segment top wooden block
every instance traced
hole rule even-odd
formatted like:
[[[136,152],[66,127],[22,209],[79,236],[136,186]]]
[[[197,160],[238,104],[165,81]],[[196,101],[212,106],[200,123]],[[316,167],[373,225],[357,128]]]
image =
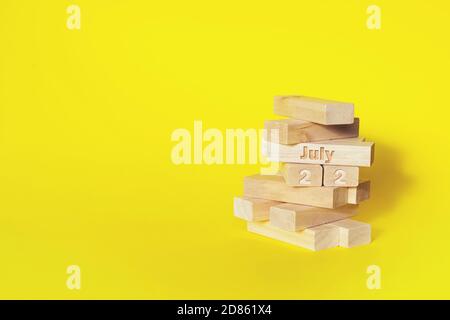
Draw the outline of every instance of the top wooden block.
[[[274,113],[280,115],[326,125],[351,124],[354,122],[354,105],[349,103],[334,101],[302,96],[276,96],[274,99]]]

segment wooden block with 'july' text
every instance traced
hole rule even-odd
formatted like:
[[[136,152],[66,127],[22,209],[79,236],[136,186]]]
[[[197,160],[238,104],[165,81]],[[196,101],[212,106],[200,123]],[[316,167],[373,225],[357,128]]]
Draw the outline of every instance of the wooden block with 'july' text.
[[[295,232],[283,230],[272,226],[267,222],[248,222],[247,227],[248,231],[274,239],[315,251],[321,250],[338,246],[339,244],[339,228],[331,225],[323,225]]]
[[[307,142],[313,142],[326,140],[339,139],[358,137],[359,131],[359,119],[355,118],[353,124],[335,125],[323,125],[302,120],[292,119],[270,120],[265,122],[265,128],[268,132],[267,137],[270,142],[272,135],[270,130],[278,130],[278,141],[271,141],[275,143],[288,144],[295,144]]]
[[[361,245],[367,244],[371,242],[371,228],[370,224],[360,222],[354,220],[346,219],[330,223],[331,226],[335,226],[339,228],[339,246],[349,248],[356,246]]]
[[[267,141],[263,141],[262,148],[263,154],[267,157],[269,161],[277,162],[316,164],[355,166],[369,167],[373,164],[374,146],[373,142],[360,141],[354,138],[349,139],[329,140],[310,143],[303,143],[291,145],[287,145],[279,144]]]
[[[370,195],[370,181],[363,181],[362,183],[361,181],[357,187],[349,187],[348,190],[348,197],[347,202],[350,204],[358,204],[363,201],[369,199]]]
[[[359,182],[359,167],[349,166],[333,166],[323,165],[323,186],[343,186],[354,187],[358,186]]]
[[[286,185],[282,176],[276,175],[253,175],[244,178],[244,196],[291,203],[327,208],[335,208],[347,204],[348,198],[348,188],[344,187],[293,187]]]
[[[234,215],[237,217],[247,221],[264,221],[269,219],[269,212],[271,207],[275,205],[281,204],[281,202],[269,200],[255,198],[245,197],[234,197]]]
[[[274,99],[274,113],[279,115],[326,125],[349,124],[354,123],[354,106],[352,103],[348,103],[322,99],[302,96],[276,96]]]
[[[347,219],[357,214],[357,206],[352,205],[348,205],[335,209],[327,209],[301,205],[288,203],[284,203],[270,207],[269,217],[270,225],[288,231],[298,231],[324,224],[344,219]]]
[[[322,186],[323,176],[323,169],[321,165],[307,164],[289,163],[285,163],[283,169],[283,176],[286,184],[290,186]]]

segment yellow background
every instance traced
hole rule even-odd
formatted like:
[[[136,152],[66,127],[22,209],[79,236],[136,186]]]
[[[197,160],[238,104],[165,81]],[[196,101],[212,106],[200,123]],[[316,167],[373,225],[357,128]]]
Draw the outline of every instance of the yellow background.
[[[66,25],[68,1],[2,1],[0,11],[0,236],[0,298],[307,298],[450,298],[449,115],[450,2],[446,1],[275,1],[146,1],[76,0],[81,9],[81,30],[68,30]],[[361,134],[376,143],[375,165],[364,173],[372,179],[372,198],[361,206],[360,220],[373,224],[374,236],[372,245],[350,249],[338,248],[315,253],[248,233],[243,222],[232,216],[232,197],[241,194],[243,177],[258,172],[259,165],[173,166],[170,157],[172,131],[178,128],[193,130],[193,120],[202,120],[205,128],[261,128],[265,119],[273,118],[272,97],[278,94],[301,94],[354,102],[361,121]],[[373,264],[382,267],[382,289],[370,291],[366,286],[366,267]],[[66,289],[66,267],[73,264],[81,266],[82,290]],[[367,7],[374,3],[382,8],[382,30],[366,29]]]

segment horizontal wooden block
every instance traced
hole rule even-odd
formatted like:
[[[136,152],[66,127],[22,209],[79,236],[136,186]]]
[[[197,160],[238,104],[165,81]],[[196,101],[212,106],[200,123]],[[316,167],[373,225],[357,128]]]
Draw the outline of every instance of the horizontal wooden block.
[[[359,182],[359,167],[347,166],[333,166],[323,165],[323,186],[343,186],[354,187],[358,186]]]
[[[330,223],[330,225],[335,226],[339,228],[339,246],[349,248],[360,245],[369,244],[371,241],[371,228],[370,224],[360,222],[354,220],[346,219]]]
[[[357,187],[352,187],[348,188],[348,198],[347,202],[350,204],[358,204],[363,201],[369,199],[370,195],[370,181],[363,181],[362,183],[361,181]]]
[[[292,203],[327,208],[335,208],[347,204],[348,197],[347,188],[345,187],[294,187],[288,186],[284,181],[283,177],[279,176],[261,175],[252,175],[244,178],[244,196]]]
[[[357,206],[352,205],[348,205],[335,209],[327,209],[301,205],[288,203],[283,203],[271,207],[269,218],[271,226],[277,227],[287,231],[298,231],[328,223],[344,219],[347,219],[357,214]]]
[[[326,125],[349,124],[354,123],[354,105],[351,103],[347,103],[310,97],[300,96],[276,96],[274,99],[274,113],[279,115],[288,117],[312,122]]]
[[[265,128],[269,134],[267,135],[269,142],[271,137],[271,130],[278,129],[279,141],[271,141],[275,143],[279,142],[282,144],[296,144],[300,143],[321,141],[325,140],[340,139],[358,137],[359,131],[359,118],[355,118],[354,123],[345,125],[323,125],[306,121],[293,119],[271,120],[265,122]]]
[[[272,206],[281,204],[281,202],[263,199],[254,198],[246,197],[234,197],[234,215],[237,217],[247,221],[264,221],[269,219],[269,215],[270,207]]]
[[[303,231],[292,232],[283,230],[272,226],[267,222],[248,222],[247,227],[248,231],[274,239],[289,243],[297,246],[315,251],[321,250],[338,246],[339,242],[339,228],[335,227],[336,226],[324,225],[307,229]]]
[[[337,165],[369,167],[373,164],[374,146],[374,142],[359,141],[355,139],[341,139],[339,140],[330,140],[311,143],[303,143],[291,145],[276,144],[268,141],[263,141],[262,148],[263,153],[270,161],[281,162],[315,164]]]
[[[323,169],[321,165],[305,164],[290,163],[286,163],[283,168],[283,175],[285,182],[288,186],[322,186],[323,176]]]

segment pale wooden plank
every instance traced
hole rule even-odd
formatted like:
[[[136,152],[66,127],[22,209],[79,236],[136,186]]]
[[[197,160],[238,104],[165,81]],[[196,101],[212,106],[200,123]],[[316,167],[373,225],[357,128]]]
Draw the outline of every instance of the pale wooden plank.
[[[257,175],[244,177],[244,196],[249,197],[293,203],[306,205],[327,208],[335,208],[347,204],[348,197],[347,188],[343,187],[293,187],[286,185],[282,176]]]
[[[374,146],[374,142],[360,141],[354,139],[341,139],[337,140],[330,140],[311,143],[304,143],[289,145],[278,144],[263,140],[262,147],[263,154],[267,157],[269,161],[294,163],[317,164],[355,166],[369,167],[373,164]]]
[[[274,99],[274,113],[280,115],[321,124],[327,125],[346,124],[350,124],[354,122],[354,105],[351,103],[341,102],[310,97],[300,96],[276,96]]]
[[[338,246],[339,242],[339,228],[335,227],[336,226],[324,225],[307,229],[303,231],[293,232],[283,230],[272,226],[267,222],[248,222],[247,227],[248,231],[274,239],[281,241],[314,251],[317,251]]]
[[[279,136],[279,143],[284,144],[295,144],[309,142],[314,142],[326,140],[340,139],[358,137],[359,131],[359,118],[355,118],[354,123],[345,125],[323,125],[311,122],[301,120],[293,119],[269,120],[265,122],[265,128],[269,134],[267,135],[269,142],[271,137],[271,130],[278,130]],[[272,142],[277,143],[277,141],[273,141]]]
[[[269,217],[270,225],[280,228],[287,231],[298,231],[324,224],[344,219],[347,219],[357,214],[357,206],[352,205],[348,205],[335,209],[327,209],[301,205],[288,203],[283,203],[271,207]]]

